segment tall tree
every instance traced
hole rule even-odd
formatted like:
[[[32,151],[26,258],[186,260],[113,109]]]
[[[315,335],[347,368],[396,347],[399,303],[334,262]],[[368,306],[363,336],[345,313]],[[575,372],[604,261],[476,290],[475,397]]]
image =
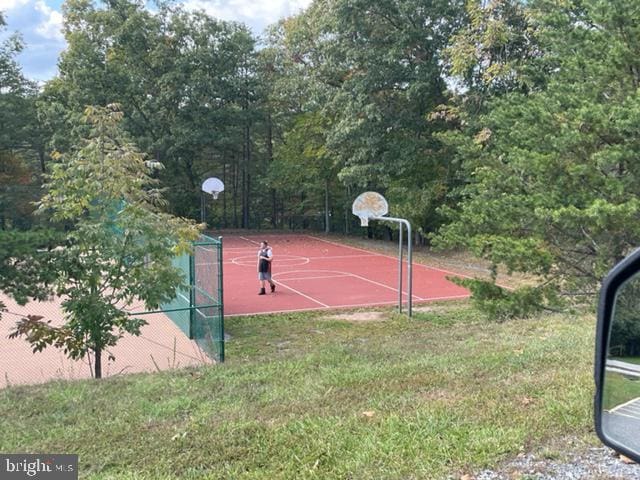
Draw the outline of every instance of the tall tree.
[[[194,223],[161,212],[162,199],[156,183],[149,175],[161,165],[148,159],[131,143],[119,126],[123,115],[114,105],[103,108],[87,108],[86,118],[91,130],[89,136],[78,149],[57,158],[48,177],[47,192],[40,203],[39,210],[54,220],[73,224],[63,247],[52,252],[46,267],[53,275],[51,282],[54,293],[64,298],[62,306],[66,322],[61,326],[53,326],[45,319],[30,316],[18,322],[12,336],[25,336],[36,352],[50,345],[63,349],[68,356],[75,359],[91,354],[96,378],[102,377],[103,355],[126,333],[137,335],[146,321],[129,315],[127,309],[136,302],[143,302],[146,308],[153,309],[174,296],[176,287],[185,280],[172,264],[174,256],[189,249],[191,241],[197,238],[199,232]]]
[[[338,177],[344,186],[353,190],[375,188],[387,194],[396,213],[408,216],[425,231],[437,223],[435,210],[447,189],[448,160],[435,133],[446,127],[441,123],[428,121],[427,115],[445,100],[446,85],[441,66],[442,54],[448,39],[461,25],[462,2],[409,0],[394,2],[375,2],[368,0],[317,0],[305,12],[295,19],[293,28],[285,24],[284,52],[290,55],[289,67],[298,77],[323,88],[315,88],[303,105],[303,111],[319,110],[327,121],[325,134],[327,155],[338,168]]]
[[[593,294],[607,270],[640,242],[639,218],[640,214],[639,167],[636,160],[640,147],[640,139],[636,127],[640,114],[638,50],[640,43],[639,15],[634,6],[624,1],[603,2],[598,0],[562,2],[531,2],[529,14],[540,24],[539,39],[546,64],[556,66],[538,91],[513,91],[491,99],[487,113],[480,118],[475,141],[465,147],[465,176],[469,183],[460,190],[462,201],[458,208],[447,211],[453,221],[439,232],[443,244],[469,247],[476,253],[509,270],[527,272],[542,276],[555,289],[573,295]]]
[[[216,20],[201,12],[187,12],[178,6],[161,3],[157,12],[151,12],[142,1],[111,0],[100,6],[86,0],[71,0],[64,5],[66,39],[69,45],[59,61],[60,77],[48,83],[45,93],[49,101],[47,117],[53,128],[65,134],[55,136],[56,147],[67,148],[68,139],[86,135],[86,126],[78,120],[86,105],[103,105],[115,102],[121,104],[126,114],[123,125],[144,151],[165,164],[166,170],[159,175],[167,189],[167,197],[174,212],[195,218],[199,217],[199,188],[204,176],[223,176],[228,164],[239,166],[240,174],[250,175],[251,135],[253,82],[252,61],[254,41],[248,29],[242,25]],[[238,192],[248,210],[247,191]],[[67,121],[59,122],[61,112]]]

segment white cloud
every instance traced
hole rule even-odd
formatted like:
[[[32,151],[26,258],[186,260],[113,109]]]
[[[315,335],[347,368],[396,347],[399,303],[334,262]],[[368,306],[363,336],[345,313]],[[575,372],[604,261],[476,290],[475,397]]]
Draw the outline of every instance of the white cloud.
[[[186,10],[203,10],[210,15],[223,20],[232,20],[246,23],[254,29],[257,33],[262,30],[269,24],[276,22],[280,18],[292,15],[297,13],[311,4],[311,0],[263,0],[259,1],[251,0],[186,0],[184,3]]]
[[[0,0],[0,10],[5,11],[5,19],[7,23],[7,29],[5,33],[19,32],[24,40],[25,48],[18,57],[18,61],[22,64],[24,74],[30,79],[39,80],[45,80],[50,78],[56,73],[58,56],[66,46],[61,30],[63,17],[61,13],[53,7],[51,0]]]
[[[9,12],[16,9],[29,3],[29,0],[0,0],[0,11],[7,12]]]
[[[41,13],[45,18],[36,27],[36,32],[40,34],[44,38],[59,41],[65,41],[62,33],[63,19],[62,14],[46,5],[43,0],[37,0],[35,4],[35,9]]]
[[[59,10],[61,0],[0,0],[0,11],[4,11],[8,26],[6,34],[16,31],[21,32],[27,47],[18,57],[26,76],[32,79],[45,80],[55,75],[58,56],[66,46],[61,30],[63,22],[63,17]],[[223,20],[237,21],[247,24],[255,34],[259,34],[270,24],[283,17],[294,15],[311,4],[312,0],[184,0],[184,5],[187,10],[203,10],[210,15]]]

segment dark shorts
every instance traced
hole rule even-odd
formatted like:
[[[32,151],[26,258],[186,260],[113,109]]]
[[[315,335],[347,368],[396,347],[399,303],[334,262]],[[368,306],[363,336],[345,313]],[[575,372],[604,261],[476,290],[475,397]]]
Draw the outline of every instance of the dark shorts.
[[[258,280],[263,281],[267,281],[271,280],[271,273],[269,272],[258,272]]]

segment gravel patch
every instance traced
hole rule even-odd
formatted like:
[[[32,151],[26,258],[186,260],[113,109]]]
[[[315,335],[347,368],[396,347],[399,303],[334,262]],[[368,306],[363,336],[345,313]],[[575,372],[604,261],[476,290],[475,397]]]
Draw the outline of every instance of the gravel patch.
[[[531,454],[521,455],[517,458],[505,464],[497,470],[484,470],[473,476],[465,476],[469,480],[619,480],[640,479],[640,465],[624,463],[617,454],[607,447],[598,447],[579,452],[564,453],[561,458],[546,458],[541,454]]]

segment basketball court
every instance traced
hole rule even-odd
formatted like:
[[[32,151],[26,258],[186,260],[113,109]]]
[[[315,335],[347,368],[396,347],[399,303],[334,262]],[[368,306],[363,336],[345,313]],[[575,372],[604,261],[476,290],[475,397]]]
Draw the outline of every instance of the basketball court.
[[[258,314],[339,308],[393,305],[398,303],[398,258],[363,249],[340,244],[328,238],[308,235],[267,234],[263,235],[232,235],[223,237],[224,267],[224,300],[225,316]],[[461,276],[451,272],[414,263],[412,299],[414,303],[465,298],[470,295],[467,290],[447,280],[446,276]],[[261,240],[268,240],[274,255],[272,274],[276,287],[276,293],[258,296],[259,284],[257,278],[257,254]],[[406,261],[404,265],[403,301],[406,305]]]
[[[9,339],[9,335],[13,329],[16,320],[27,314],[41,316],[55,326],[63,325],[64,320],[60,297],[46,302],[31,302],[24,306],[19,305],[9,297],[0,292],[0,300],[6,305],[8,312],[3,312],[3,317],[0,323],[0,350],[2,354],[0,365],[0,388],[15,385],[43,383],[54,379],[67,380],[91,378],[91,368],[88,358],[80,360],[69,360],[60,348],[48,347],[41,352],[33,353],[31,345],[23,338]],[[103,377],[110,377],[116,375],[140,372],[152,372],[189,366],[197,366],[213,363],[194,341],[190,340],[164,313],[153,313],[143,316],[148,324],[142,327],[140,336],[127,334],[105,353],[103,365]],[[113,355],[114,360],[107,361],[107,355]],[[142,311],[144,306],[140,305],[135,309]]]
[[[226,235],[223,240],[224,298],[225,316],[384,305],[398,305],[398,261],[395,257],[337,243],[331,239],[307,235],[270,234],[266,235]],[[33,302],[21,307],[0,292],[0,300],[8,306],[0,325],[0,349],[3,353],[0,371],[0,388],[12,385],[40,383],[55,379],[74,379],[91,377],[91,369],[87,359],[77,361],[69,360],[60,350],[50,347],[36,354],[24,339],[8,339],[15,320],[24,315],[39,315],[57,325],[64,323],[60,298],[45,302]],[[116,359],[103,364],[104,377],[127,373],[155,371],[211,363],[209,357],[182,331],[178,322],[162,312],[153,312],[142,317],[149,323],[142,328],[140,336],[125,335],[109,352]],[[417,264],[413,264],[413,303],[469,297],[469,292],[445,279],[451,272]],[[261,240],[267,240],[274,250],[273,277],[276,284],[276,293],[258,296],[257,255]],[[131,309],[140,312],[145,309],[140,305]],[[403,301],[406,305],[407,295],[403,291]],[[195,261],[197,267],[202,260],[198,257]]]

